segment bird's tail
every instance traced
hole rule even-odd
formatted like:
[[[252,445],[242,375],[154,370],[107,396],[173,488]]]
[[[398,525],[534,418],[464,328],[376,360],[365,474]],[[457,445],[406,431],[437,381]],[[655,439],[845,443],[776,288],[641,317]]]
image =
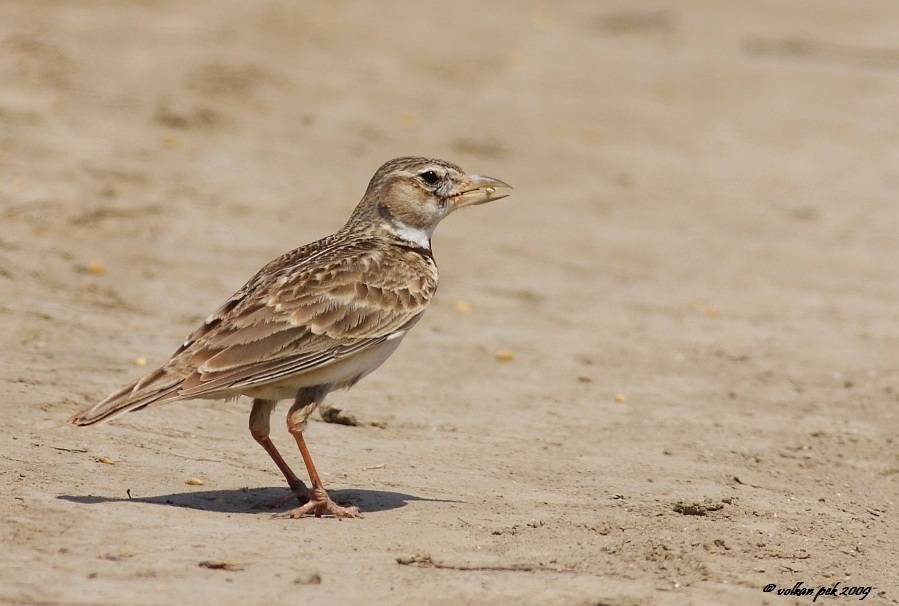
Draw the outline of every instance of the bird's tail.
[[[101,402],[75,415],[69,419],[70,423],[79,426],[92,425],[106,421],[130,411],[138,410],[151,405],[163,403],[179,399],[179,391],[183,378],[168,372],[164,366],[152,372],[111,394]]]

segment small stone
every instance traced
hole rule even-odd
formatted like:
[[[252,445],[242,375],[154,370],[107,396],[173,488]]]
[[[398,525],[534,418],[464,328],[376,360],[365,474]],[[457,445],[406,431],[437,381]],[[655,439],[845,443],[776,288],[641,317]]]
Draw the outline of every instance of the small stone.
[[[198,566],[214,570],[238,571],[243,569],[242,563],[236,560],[223,559],[221,560],[205,560],[198,563]]]
[[[321,575],[317,572],[307,572],[299,575],[293,580],[294,584],[299,585],[317,585],[321,584],[322,580]]]
[[[463,313],[468,313],[471,311],[471,307],[470,303],[464,300],[456,300],[453,304],[453,308],[456,312]]]
[[[324,422],[328,423],[351,426],[357,426],[360,424],[357,418],[351,414],[343,412],[343,410],[335,407],[328,407],[320,410],[320,416]]]
[[[188,478],[185,482],[185,484],[192,486],[201,486],[205,485],[205,483],[202,479],[191,477],[193,478]]]
[[[84,267],[88,274],[96,276],[100,276],[105,274],[105,270],[104,266],[99,263],[91,262]]]
[[[696,312],[711,318],[716,318],[720,317],[721,313],[720,309],[713,305],[708,304],[703,301],[694,301],[691,307]]]

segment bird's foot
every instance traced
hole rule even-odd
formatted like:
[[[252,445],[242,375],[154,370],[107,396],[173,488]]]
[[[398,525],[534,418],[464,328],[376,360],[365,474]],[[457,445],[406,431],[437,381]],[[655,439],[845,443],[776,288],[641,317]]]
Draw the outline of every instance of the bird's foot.
[[[300,518],[310,514],[320,518],[324,514],[329,514],[337,518],[349,518],[360,517],[360,512],[358,507],[352,506],[347,507],[341,506],[331,500],[327,493],[324,489],[313,487],[312,493],[309,501],[299,507],[288,512],[284,515],[294,518]]]
[[[290,493],[279,498],[270,504],[270,509],[277,509],[295,498],[298,500],[301,506],[310,502],[312,498],[312,494],[310,491],[302,481],[297,480],[297,483],[291,483],[291,493]]]

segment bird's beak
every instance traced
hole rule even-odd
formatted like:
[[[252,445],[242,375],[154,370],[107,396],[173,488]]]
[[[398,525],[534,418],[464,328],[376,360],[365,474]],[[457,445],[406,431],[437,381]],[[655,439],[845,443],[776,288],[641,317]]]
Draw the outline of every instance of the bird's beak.
[[[496,188],[507,188],[511,189],[511,186],[500,180],[492,177],[474,174],[468,174],[468,182],[461,193],[452,196],[454,210],[468,206],[481,204],[507,197],[510,194],[496,194]]]

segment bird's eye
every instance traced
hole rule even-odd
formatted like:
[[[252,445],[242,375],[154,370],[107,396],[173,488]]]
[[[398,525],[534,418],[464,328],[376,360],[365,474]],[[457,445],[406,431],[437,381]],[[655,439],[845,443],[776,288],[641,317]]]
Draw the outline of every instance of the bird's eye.
[[[419,176],[424,182],[430,185],[435,185],[439,181],[439,177],[434,171],[428,170],[429,171],[422,172]]]

